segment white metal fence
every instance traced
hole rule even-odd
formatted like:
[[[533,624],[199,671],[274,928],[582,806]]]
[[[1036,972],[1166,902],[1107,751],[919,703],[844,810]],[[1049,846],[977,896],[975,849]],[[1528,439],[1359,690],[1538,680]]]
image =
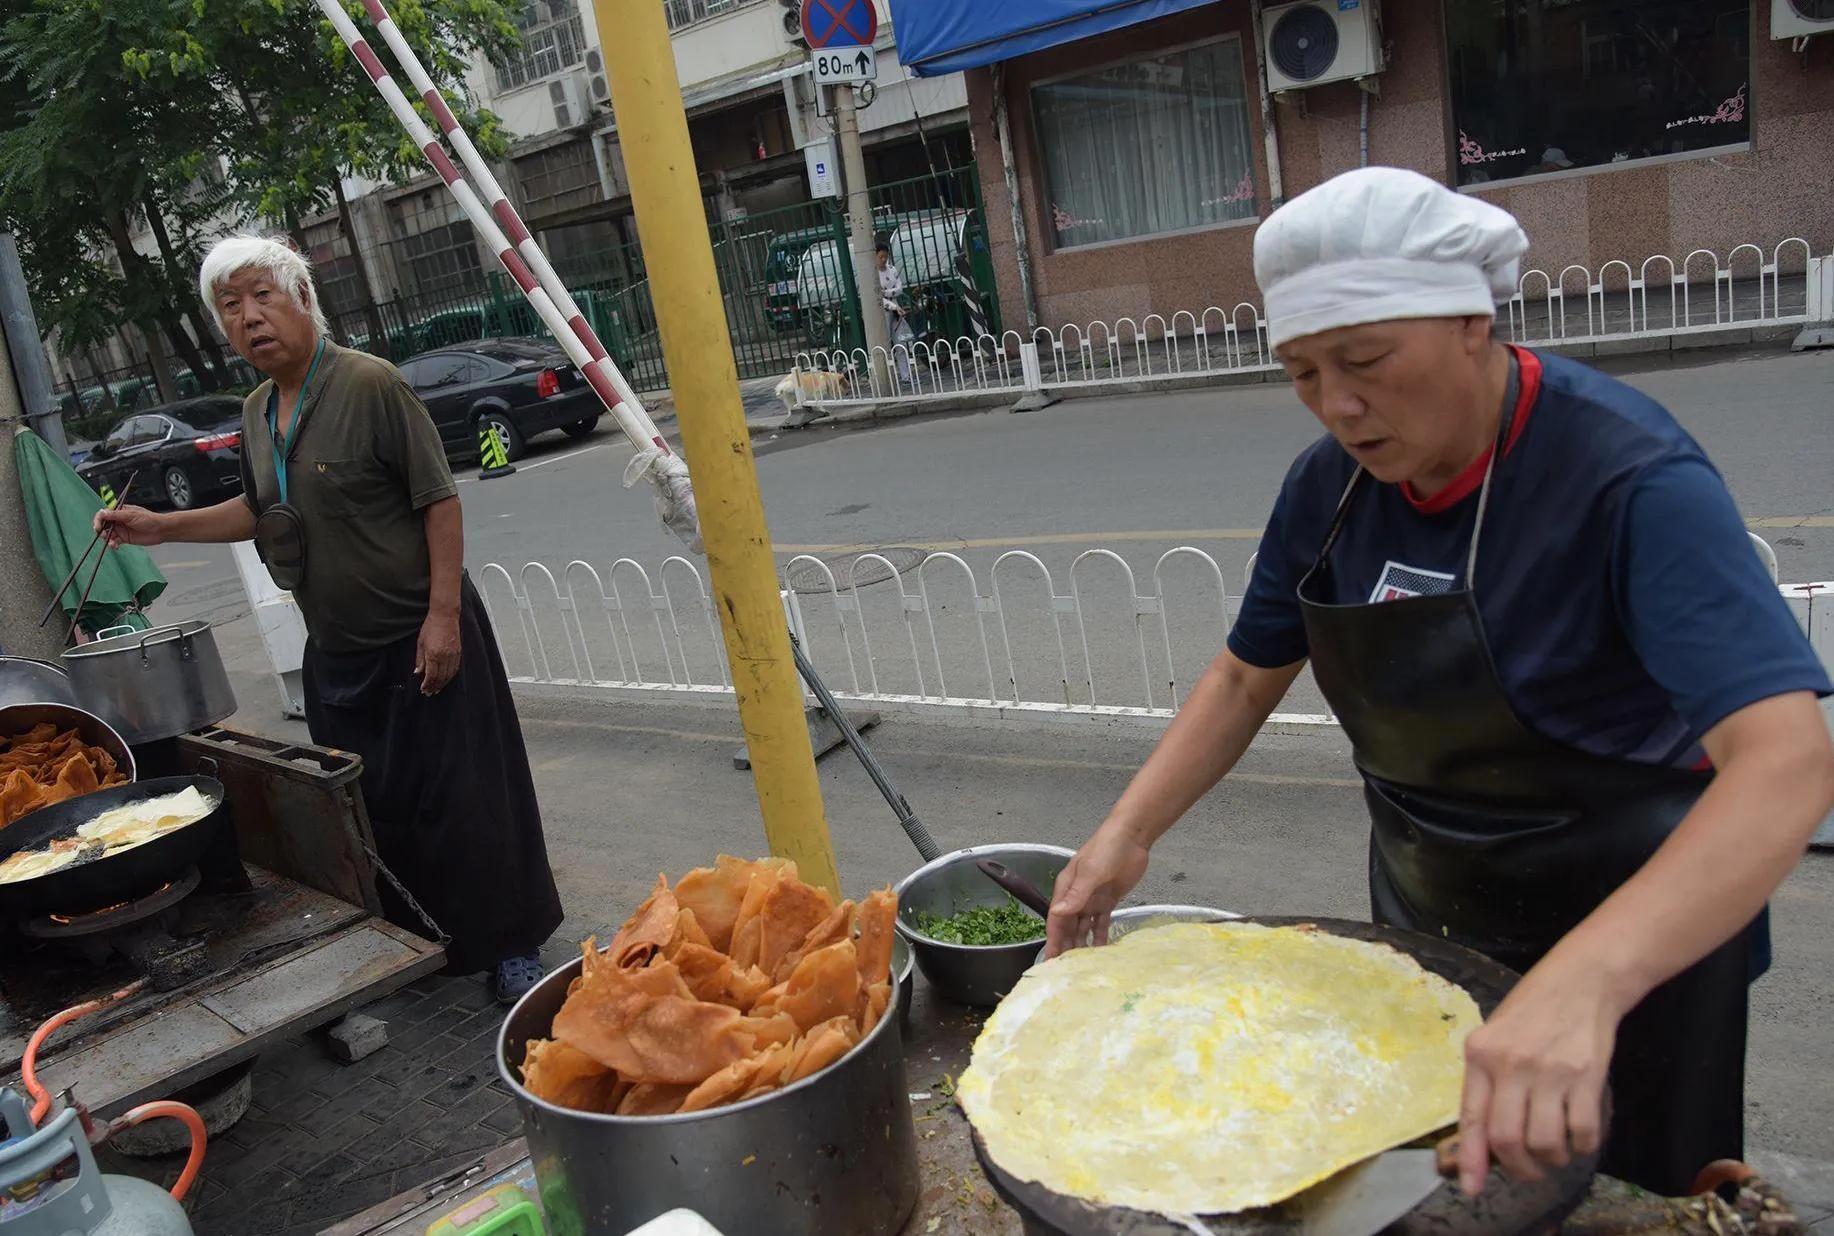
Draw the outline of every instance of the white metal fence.
[[[960,554],[934,551],[905,569],[881,553],[864,553],[839,566],[803,554],[784,563],[783,574],[818,581],[801,593],[785,593],[789,621],[831,688],[840,698],[894,709],[976,716],[1028,716],[1063,720],[1165,722],[1221,647],[1239,601],[1221,564],[1204,550],[1182,545],[1159,554],[1141,571],[1107,548],[1085,550],[1057,572],[1031,552],[1012,549],[975,568]],[[732,692],[712,599],[700,566],[671,556],[654,572],[625,557],[603,572],[578,560],[556,573],[536,562],[513,572],[493,563],[480,572],[480,583],[512,681],[643,693],[714,696]],[[1785,586],[1813,636],[1825,626],[1824,659],[1834,653],[1834,619],[1811,626],[1804,598],[1822,586]],[[1295,727],[1333,724],[1319,702],[1314,711],[1277,714],[1275,721]],[[1756,536],[1753,543],[1775,580],[1775,553]],[[863,572],[882,582],[856,585]]]
[[[798,382],[798,401],[827,409],[890,401],[935,400],[967,395],[1161,383],[1267,372],[1277,369],[1260,306],[1246,301],[1228,309],[1217,307],[1035,329],[1029,338],[1019,332],[897,345],[892,349],[799,352],[795,364],[798,373],[822,370],[844,374],[845,393],[839,398],[811,398]],[[1701,248],[1678,260],[1659,254],[1636,264],[1614,259],[1595,269],[1575,264],[1554,272],[1532,269],[1522,274],[1515,295],[1499,309],[1499,325],[1513,341],[1527,345],[1582,345],[1698,334],[1731,328],[1790,325],[1834,318],[1834,256],[1815,257],[1807,240],[1790,237],[1767,251],[1755,244],[1741,244],[1724,255]]]
[[[812,590],[785,594],[789,620],[837,696],[882,706],[990,714],[1014,712],[1087,719],[1165,719],[1172,715],[1188,687],[1221,647],[1234,604],[1222,567],[1205,551],[1181,546],[1160,554],[1143,580],[1123,557],[1104,548],[1085,551],[1059,573],[1024,549],[1002,553],[979,572],[959,554],[936,551],[904,570],[880,553],[861,554],[841,570],[806,554],[785,562],[785,574],[801,569],[820,582]],[[514,573],[495,563],[483,568],[479,580],[512,681],[702,695],[729,693],[731,686],[711,597],[701,568],[683,557],[670,557],[654,573],[632,559],[619,559],[606,573],[576,560],[557,573],[535,562]],[[857,586],[855,574],[874,568],[882,582]]]

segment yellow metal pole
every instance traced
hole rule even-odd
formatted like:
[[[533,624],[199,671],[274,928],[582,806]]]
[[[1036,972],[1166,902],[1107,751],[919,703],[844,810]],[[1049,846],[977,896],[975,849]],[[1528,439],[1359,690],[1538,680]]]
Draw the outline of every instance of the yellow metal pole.
[[[770,850],[797,863],[803,879],[838,893],[838,877],[823,806],[738,384],[736,369],[664,9],[659,0],[595,0],[600,46],[610,77],[613,108],[686,454],[692,473],[711,578]]]

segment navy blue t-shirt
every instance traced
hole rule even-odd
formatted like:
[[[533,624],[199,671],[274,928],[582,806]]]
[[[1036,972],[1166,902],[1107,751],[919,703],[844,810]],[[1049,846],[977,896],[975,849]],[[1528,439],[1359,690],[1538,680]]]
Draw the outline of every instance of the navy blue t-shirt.
[[[1630,387],[1572,361],[1517,349],[1522,396],[1506,450],[1496,469],[1476,567],[1478,608],[1503,689],[1520,719],[1546,737],[1606,757],[1691,767],[1704,763],[1700,737],[1735,710],[1778,694],[1804,690],[1830,694],[1829,678],[1757,554],[1725,484],[1702,450],[1660,405]],[[1462,589],[1484,463],[1481,459],[1432,500],[1420,503],[1404,487],[1363,480],[1331,555],[1331,594],[1316,599],[1343,604]],[[1355,463],[1328,435],[1297,458],[1277,499],[1229,647],[1247,663],[1272,668],[1304,659],[1309,651],[1295,589],[1316,558]]]

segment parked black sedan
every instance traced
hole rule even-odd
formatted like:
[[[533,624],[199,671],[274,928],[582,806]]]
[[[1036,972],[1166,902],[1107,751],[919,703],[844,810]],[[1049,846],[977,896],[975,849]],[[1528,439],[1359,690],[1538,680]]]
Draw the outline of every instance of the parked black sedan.
[[[511,461],[524,455],[529,438],[555,428],[577,439],[591,434],[604,410],[593,390],[559,347],[537,339],[505,338],[461,343],[408,359],[399,365],[402,374],[428,407],[449,457],[470,457],[478,454],[480,425],[495,425],[506,444]]]
[[[147,409],[127,417],[90,451],[76,471],[103,496],[118,495],[130,477],[135,477],[132,501],[149,504],[163,503],[185,511],[212,499],[239,492],[242,400],[234,396],[202,397]]]

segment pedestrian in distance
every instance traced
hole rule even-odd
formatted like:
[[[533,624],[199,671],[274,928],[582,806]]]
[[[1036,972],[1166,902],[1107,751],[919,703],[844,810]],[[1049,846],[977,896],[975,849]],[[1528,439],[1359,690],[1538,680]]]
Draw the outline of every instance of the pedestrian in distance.
[[[887,320],[887,332],[892,348],[900,384],[908,388],[912,385],[912,367],[911,350],[916,337],[902,301],[905,285],[902,273],[892,260],[888,245],[880,242],[876,247],[876,262],[883,309]]]

